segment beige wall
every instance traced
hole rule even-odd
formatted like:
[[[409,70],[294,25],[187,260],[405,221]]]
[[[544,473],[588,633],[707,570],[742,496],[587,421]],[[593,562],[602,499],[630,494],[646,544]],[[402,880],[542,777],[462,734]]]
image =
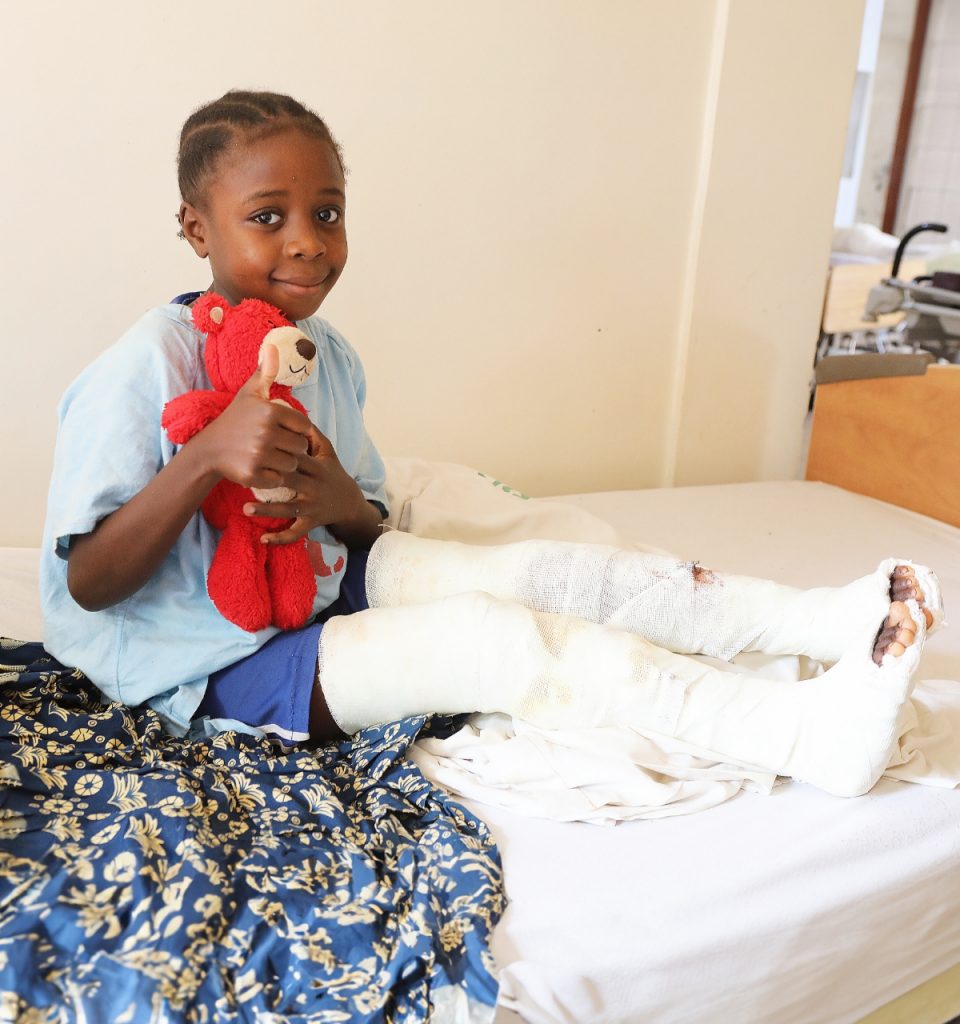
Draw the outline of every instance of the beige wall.
[[[370,380],[369,423],[382,451],[472,463],[532,493],[792,476],[796,470],[863,2],[738,0],[489,0],[485,4],[391,0],[133,4],[113,0],[92,5],[36,5],[7,15],[0,51],[0,85],[5,96],[3,250],[6,313],[2,470],[11,502],[0,519],[0,544],[33,544],[39,539],[59,395],[71,378],[144,309],[179,291],[208,284],[204,268],[175,236],[175,146],[179,125],[191,108],[234,85],[288,90],[323,112],[344,146],[349,166],[351,265],[324,310],[362,352]]]

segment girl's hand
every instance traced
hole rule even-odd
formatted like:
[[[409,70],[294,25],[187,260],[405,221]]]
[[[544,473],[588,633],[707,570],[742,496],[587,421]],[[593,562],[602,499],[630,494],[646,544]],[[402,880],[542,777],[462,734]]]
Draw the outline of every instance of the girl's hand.
[[[296,487],[292,480],[299,471],[301,457],[309,451],[317,432],[307,416],[287,405],[273,402],[269,398],[270,388],[279,370],[279,353],[274,345],[265,345],[260,365],[238,392],[224,412],[199,433],[189,444],[199,449],[212,472],[245,487],[270,488],[281,486]]]
[[[315,526],[327,526],[338,536],[350,532],[352,526],[367,518],[368,505],[357,483],[343,468],[329,440],[312,423],[309,450],[298,457],[296,472],[285,474],[284,485],[296,491],[295,497],[288,502],[249,502],[244,507],[245,515],[294,519],[293,523],[282,531],[262,535],[262,543],[287,544],[304,537]]]
[[[379,534],[381,519],[379,511],[366,501],[356,481],[344,470],[331,444],[304,413],[285,404],[270,401],[269,392],[279,368],[279,354],[273,345],[266,345],[259,366],[224,412],[187,445],[197,446],[212,471],[243,486],[264,489],[287,487],[296,493],[289,502],[249,502],[243,507],[246,515],[294,519],[286,530],[263,535],[262,543],[287,544],[304,537],[314,526],[326,526],[349,547],[369,547]]]

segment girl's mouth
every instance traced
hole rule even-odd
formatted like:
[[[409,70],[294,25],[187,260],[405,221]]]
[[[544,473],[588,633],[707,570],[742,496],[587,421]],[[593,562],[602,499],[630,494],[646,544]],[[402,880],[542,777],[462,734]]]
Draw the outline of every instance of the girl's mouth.
[[[275,279],[277,283],[287,287],[299,290],[308,291],[316,290],[323,285],[324,281],[299,281]]]

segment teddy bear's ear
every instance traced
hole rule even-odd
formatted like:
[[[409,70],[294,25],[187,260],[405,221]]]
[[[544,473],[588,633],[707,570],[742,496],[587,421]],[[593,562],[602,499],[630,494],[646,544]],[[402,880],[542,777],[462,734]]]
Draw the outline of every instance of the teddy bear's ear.
[[[215,333],[223,323],[227,310],[231,307],[225,298],[213,292],[202,295],[192,306],[192,316],[195,326],[204,333]]]

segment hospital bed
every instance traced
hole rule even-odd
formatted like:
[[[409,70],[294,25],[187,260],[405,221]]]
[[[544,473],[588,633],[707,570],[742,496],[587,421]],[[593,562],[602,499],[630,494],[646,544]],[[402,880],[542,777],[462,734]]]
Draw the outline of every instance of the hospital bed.
[[[755,1024],[838,1024],[846,1022],[941,1024],[960,1014],[960,790],[949,784],[960,750],[960,630],[945,628],[930,639],[920,666],[917,701],[942,734],[927,766],[940,785],[920,785],[885,777],[867,796],[853,800],[835,799],[798,782],[742,788],[704,810],[606,825],[524,814],[494,792],[457,798],[491,829],[502,862],[506,909],[487,901],[494,965],[480,955],[468,959],[471,970],[488,969],[499,981],[496,1022],[678,1022],[706,1020]],[[925,425],[911,394],[909,410],[898,409],[897,384],[882,400],[892,404],[896,443],[860,432],[884,453],[879,472],[884,487],[913,452],[922,451],[926,476],[882,500],[842,487],[843,478],[567,495],[532,504],[496,481],[480,477],[501,503],[473,541],[507,540],[536,505],[564,533],[639,541],[717,569],[768,577],[800,586],[839,584],[866,573],[890,553],[936,567],[943,581],[948,623],[960,588],[960,530],[956,524],[956,445],[960,432],[960,401]],[[0,633],[39,639],[35,551],[0,550]],[[829,423],[815,423],[813,446],[833,447],[845,412],[863,412],[837,393]],[[409,490],[396,515],[412,528],[430,493],[422,484]],[[489,1020],[452,1003],[436,1020]],[[12,930],[9,900],[0,904],[0,940]],[[862,451],[845,435],[849,466],[862,469]],[[928,441],[932,428],[951,460],[939,462]],[[242,1020],[243,992],[255,991],[255,972],[237,997],[235,1019]],[[400,477],[410,469],[405,460],[391,460],[391,471]],[[910,509],[919,490],[924,504],[924,515]],[[844,382],[821,387],[821,394],[850,386]],[[276,970],[276,963],[260,962],[257,971]],[[418,463],[421,482],[432,466]],[[0,941],[0,983],[6,976]],[[448,507],[441,489],[437,508]]]

